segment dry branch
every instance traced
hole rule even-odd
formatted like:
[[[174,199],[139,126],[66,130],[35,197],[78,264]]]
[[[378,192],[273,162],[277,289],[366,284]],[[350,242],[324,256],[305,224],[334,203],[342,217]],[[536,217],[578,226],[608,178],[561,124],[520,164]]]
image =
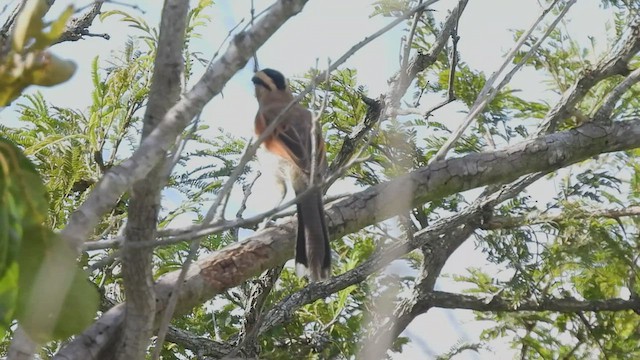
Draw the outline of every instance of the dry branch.
[[[429,166],[352,195],[329,206],[327,212],[332,238],[337,238],[406,211],[425,202],[484,185],[512,181],[531,172],[550,171],[587,159],[597,154],[640,147],[640,120],[614,123],[610,126],[591,123],[572,130],[548,135],[492,152],[472,154],[462,157],[436,162]],[[281,264],[292,256],[295,236],[295,223],[293,219],[276,228],[269,228],[245,240],[202,258],[192,265],[183,285],[183,292],[178,300],[176,311],[182,313],[220,293],[243,282],[267,269]],[[69,349],[85,349],[80,354],[96,353],[96,348],[108,345],[110,337],[117,333],[121,322],[121,305],[104,314],[95,324],[71,343]],[[155,286],[158,302],[157,311],[162,311],[178,276],[178,271],[167,274],[159,279]],[[308,287],[310,293],[319,286],[327,287],[328,291],[338,291],[342,275],[324,284],[313,284]],[[414,193],[411,204],[395,202],[398,188]],[[76,352],[62,350],[60,359],[74,359]],[[407,249],[400,250],[384,249],[394,257],[401,256]],[[450,221],[442,227],[451,231],[462,224]],[[417,240],[407,248],[413,248],[424,245],[424,240]],[[363,273],[365,277],[372,272],[365,269]],[[417,233],[416,238],[420,239],[421,233]],[[265,315],[268,320],[273,315]]]
[[[629,62],[640,50],[640,17],[635,17],[634,21],[629,25],[626,32],[618,41],[614,47],[614,50],[606,55],[594,68],[585,70],[571,88],[565,91],[561,99],[549,112],[540,126],[538,131],[549,133],[555,131],[562,122],[571,114],[575,107],[596,84],[602,80],[615,75],[626,75],[630,72],[628,66]]]
[[[143,121],[142,142],[146,139],[158,125],[169,109],[178,101],[181,90],[181,78],[184,67],[184,61],[182,56],[189,3],[185,0],[166,0],[162,12],[158,44],[149,96]],[[122,255],[123,281],[126,299],[126,315],[123,335],[117,350],[119,359],[140,359],[144,357],[154,328],[155,293],[153,287],[153,249],[139,249],[135,251],[124,251]],[[164,163],[160,162],[148,173],[147,177],[133,184],[125,234],[125,244],[137,243],[149,239],[155,238],[159,211],[161,206],[160,199],[160,192],[164,185]]]
[[[550,224],[557,223],[569,220],[573,220],[595,218],[603,218],[618,219],[622,217],[635,216],[640,215],[640,206],[630,206],[630,207],[619,209],[589,209],[575,210],[553,215],[538,216],[504,217],[493,217],[487,222],[480,227],[486,230],[507,229],[542,224]]]

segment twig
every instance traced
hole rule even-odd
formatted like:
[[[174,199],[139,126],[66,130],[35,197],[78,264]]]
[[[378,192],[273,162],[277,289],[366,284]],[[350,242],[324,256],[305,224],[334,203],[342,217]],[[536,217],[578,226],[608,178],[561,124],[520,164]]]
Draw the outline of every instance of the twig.
[[[254,155],[258,148],[266,138],[270,135],[283,119],[282,115],[288,111],[291,107],[302,99],[306,95],[311,92],[316,85],[322,83],[327,78],[329,73],[336,69],[356,52],[375,39],[388,31],[417,12],[440,0],[429,0],[407,12],[373,34],[367,37],[352,47],[346,52],[336,61],[328,67],[326,71],[319,74],[311,80],[308,86],[290,102],[263,132],[252,145],[247,148],[236,167],[220,190],[218,196],[207,213],[202,223],[205,224],[212,221],[214,216],[223,200],[230,192],[235,182],[244,169],[245,166]]]
[[[253,26],[255,18],[256,18],[255,13],[255,11],[254,0],[251,0],[251,4],[250,13],[251,16],[250,25]],[[258,71],[260,67],[259,66],[257,54],[257,52],[254,52],[253,56],[254,64],[254,72],[256,72]]]
[[[424,118],[427,119],[431,116],[433,112],[439,109],[456,100],[455,91],[455,76],[459,58],[458,55],[457,46],[459,39],[458,33],[458,29],[459,15],[456,22],[456,24],[451,33],[452,45],[450,65],[449,67],[450,69],[448,84],[447,99],[427,110],[424,114]]]
[[[337,173],[339,169],[343,168],[353,157],[354,154],[358,148],[358,144],[381,119],[384,111],[384,97],[377,100],[361,95],[362,100],[368,107],[367,111],[363,120],[353,134],[346,137],[338,153],[329,167],[328,172],[330,174]]]
[[[243,329],[239,335],[237,346],[224,357],[224,359],[233,359],[237,353],[255,341],[259,333],[260,326],[263,319],[262,312],[264,304],[275,283],[279,277],[284,265],[277,267],[270,269],[263,275],[254,282],[245,309],[245,317],[243,325]]]
[[[88,28],[92,25],[93,21],[99,14],[104,1],[96,1],[88,6],[92,7],[88,12],[78,17],[72,19],[67,25],[64,32],[61,35],[53,44],[68,41],[76,41],[81,39],[85,36],[100,37],[109,40],[110,36],[107,34],[97,34],[89,33]],[[77,10],[80,12],[84,10],[84,8]]]
[[[312,186],[315,182],[315,178],[317,170],[318,165],[324,165],[317,163],[318,150],[317,137],[318,132],[320,131],[320,135],[322,136],[319,119],[325,112],[328,100],[330,84],[329,81],[329,72],[326,72],[326,76],[325,81],[326,86],[324,96],[320,108],[312,117],[312,125],[310,130],[311,142],[311,161],[310,178],[309,185]],[[328,68],[331,64],[330,59],[328,61]],[[322,172],[327,171],[323,167]],[[325,176],[324,172],[321,176]],[[313,93],[315,94],[315,90]],[[313,103],[315,104],[315,100]]]
[[[438,60],[437,58],[447,42],[451,31],[466,7],[468,0],[459,0],[458,3],[444,23],[441,33],[436,37],[433,44],[427,53],[423,53],[419,52],[411,61],[406,69],[400,69],[391,80],[393,84],[388,92],[389,96],[386,97],[386,105],[388,109],[396,109],[400,107],[400,100],[405,94],[411,83],[419,73],[423,71],[429,66]]]
[[[243,198],[240,205],[238,210],[236,213],[236,219],[242,219],[243,214],[246,209],[246,204],[250,195],[251,195],[252,191],[252,189],[255,183],[262,174],[260,171],[257,171],[254,177],[254,179],[244,186],[243,193]]]
[[[594,121],[601,122],[612,122],[611,115],[616,104],[623,94],[632,86],[640,81],[640,66],[630,74],[610,92],[608,94],[603,103],[592,118]]]
[[[178,229],[168,230],[158,232],[158,234],[166,234],[165,239],[159,240],[153,240],[127,244],[123,243],[123,238],[119,236],[112,240],[108,240],[88,242],[83,245],[83,250],[95,250],[126,247],[127,248],[143,248],[165,246],[187,241],[192,241],[196,238],[228,230],[235,227],[244,226],[249,224],[254,225],[260,222],[264,218],[277,213],[295,204],[302,198],[308,195],[309,192],[322,187],[324,183],[309,187],[293,199],[274,208],[257,215],[245,219],[225,220],[220,220],[208,224],[202,223]]]
[[[177,164],[180,161],[181,155],[185,148],[188,141],[192,139],[197,130],[200,120],[202,112],[200,112],[195,118],[194,122],[191,129],[187,134],[182,135],[177,138],[174,146],[174,150],[167,158],[167,162],[166,162],[162,177],[164,180],[166,182]]]
[[[93,2],[78,8],[76,11],[81,12],[88,8],[97,4],[110,3],[116,5],[118,5],[131,8],[132,9],[138,11],[143,14],[147,13],[140,7],[137,4],[133,4],[122,1],[110,0],[94,0]]]
[[[587,331],[594,340],[599,349],[600,349],[603,359],[608,360],[609,358],[604,347],[601,343],[599,337],[595,333],[593,328],[582,312],[581,311],[576,314],[583,324],[586,327]]]
[[[231,36],[235,30],[236,29],[244,22],[244,18],[243,18],[227,32],[227,34],[217,49],[214,53],[211,59],[213,59],[211,61],[216,58],[224,45]],[[250,24],[253,25],[253,24],[254,23]]]
[[[479,113],[481,113],[484,109],[505,85],[509,82],[511,78],[524,64],[527,58],[536,52],[538,47],[546,38],[564,16],[576,0],[570,0],[548,29],[543,37],[540,38],[529,50],[525,56],[511,71],[496,88],[492,87],[498,77],[506,67],[510,63],[517,52],[540,22],[559,0],[556,0],[546,9],[542,13],[529,29],[514,46],[499,69],[488,79],[476,100],[462,123],[447,140],[438,151],[430,160],[430,163],[443,159],[456,142]]]
[[[404,47],[404,50],[402,58],[401,69],[406,69],[408,65],[408,61],[416,30],[418,22],[424,11],[425,10],[423,10],[416,12],[413,21],[406,43]],[[419,5],[423,2],[420,0]]]

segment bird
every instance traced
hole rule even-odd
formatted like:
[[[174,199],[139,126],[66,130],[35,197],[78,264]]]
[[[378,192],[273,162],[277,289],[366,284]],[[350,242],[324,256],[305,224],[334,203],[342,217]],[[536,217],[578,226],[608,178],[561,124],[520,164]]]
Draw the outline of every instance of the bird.
[[[255,133],[259,137],[270,124],[280,117],[274,131],[265,138],[262,146],[269,152],[276,155],[279,160],[279,171],[275,174],[282,185],[283,199],[286,192],[285,179],[289,179],[297,197],[309,189],[312,173],[314,177],[313,185],[320,185],[326,173],[327,165],[325,146],[321,130],[315,132],[315,150],[313,152],[312,129],[315,125],[311,111],[296,103],[287,108],[295,99],[283,74],[276,70],[266,68],[256,72],[252,78],[258,103],[258,109],[255,121]],[[307,276],[311,282],[327,280],[330,276],[331,264],[331,253],[322,197],[322,190],[320,186],[316,186],[296,202],[297,218],[297,232],[295,252],[296,271],[299,276]],[[317,161],[311,161],[314,153]]]

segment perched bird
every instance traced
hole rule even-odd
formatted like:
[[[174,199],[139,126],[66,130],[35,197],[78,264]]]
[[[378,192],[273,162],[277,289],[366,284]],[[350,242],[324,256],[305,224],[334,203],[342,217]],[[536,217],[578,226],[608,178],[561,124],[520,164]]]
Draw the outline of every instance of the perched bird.
[[[278,156],[280,160],[279,176],[281,181],[288,177],[297,196],[309,188],[311,174],[314,174],[314,185],[321,184],[327,167],[325,148],[321,130],[315,133],[315,151],[313,151],[312,130],[313,124],[311,112],[296,103],[283,113],[284,110],[294,98],[284,76],[278,71],[271,69],[264,69],[255,73],[252,79],[259,106],[255,121],[255,131],[258,136],[279,116],[278,124],[274,130],[265,140],[263,144],[266,150]],[[297,202],[298,225],[295,258],[298,275],[306,274],[312,282],[328,279],[330,275],[331,259],[329,240],[323,205],[321,187],[310,191]],[[316,156],[315,165],[311,159],[314,152]],[[312,173],[312,165],[316,167]]]

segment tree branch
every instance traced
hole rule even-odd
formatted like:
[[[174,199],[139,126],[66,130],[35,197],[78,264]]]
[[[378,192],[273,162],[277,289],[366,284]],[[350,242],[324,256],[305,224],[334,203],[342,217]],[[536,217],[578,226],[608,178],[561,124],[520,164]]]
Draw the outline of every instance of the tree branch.
[[[550,223],[556,223],[572,219],[605,218],[617,219],[623,217],[640,215],[640,206],[630,206],[630,207],[619,209],[582,209],[578,211],[565,212],[560,214],[543,216],[497,217],[492,217],[489,221],[482,224],[481,228],[485,230],[508,229],[526,226]]]
[[[597,154],[640,147],[640,120],[613,123],[610,127],[591,122],[573,130],[547,135],[496,151],[470,154],[460,158],[447,159],[352,195],[329,206],[326,212],[332,238],[337,238],[406,211],[423,203],[462,191],[489,184],[512,181],[530,172],[548,172],[589,158]],[[296,223],[293,219],[276,228],[268,228],[241,242],[232,245],[202,258],[192,265],[183,284],[184,290],[179,296],[176,312],[183,313],[213,296],[239,284],[269,268],[282,264],[293,255]],[[106,313],[83,334],[78,336],[61,353],[61,359],[85,358],[72,355],[94,353],[108,344],[108,340],[118,331],[121,318],[120,305]],[[325,293],[337,291],[343,286],[362,280],[372,272],[385,265],[383,258],[374,256],[355,272],[343,274],[328,282],[308,285],[304,294],[288,298],[300,302]],[[460,225],[481,219],[482,214],[478,211],[472,215],[478,218],[462,217],[449,219],[441,224],[440,232],[430,229],[428,233],[418,232],[410,243],[384,250],[386,257],[396,258],[417,247],[431,241],[444,231],[451,231]],[[156,284],[157,311],[163,310],[180,271],[175,271],[162,276]],[[398,187],[414,194],[411,203],[396,202]],[[273,312],[280,311],[274,307],[264,319],[280,319],[286,317],[286,311],[276,317]],[[85,348],[83,352],[66,351],[78,347]],[[265,321],[260,329],[268,328],[271,324]]]
[[[610,92],[604,100],[603,103],[593,116],[594,121],[612,121],[611,116],[615,106],[624,93],[634,85],[640,81],[640,68],[638,68],[632,72]]]
[[[401,99],[406,92],[412,81],[416,78],[417,74],[423,71],[437,60],[437,56],[440,54],[453,30],[456,26],[459,18],[467,5],[468,0],[459,0],[458,5],[451,11],[451,15],[447,18],[441,32],[435,41],[428,53],[419,53],[409,61],[409,65],[407,69],[402,69],[392,78],[393,85],[391,91],[392,96],[387,99],[387,107],[390,109],[398,109]]]
[[[565,118],[569,116],[578,102],[587,94],[592,87],[602,80],[614,75],[627,75],[629,72],[628,65],[631,60],[640,50],[640,17],[635,17],[634,21],[628,27],[626,33],[618,41],[611,52],[607,56],[600,60],[594,69],[586,70],[579,78],[570,89],[565,92],[559,102],[549,112],[539,127],[539,133],[549,133],[555,131]]]
[[[456,309],[465,309],[477,311],[490,312],[551,311],[565,313],[571,313],[587,311],[597,312],[606,311],[624,311],[631,310],[635,311],[640,309],[640,299],[632,299],[626,300],[618,298],[595,300],[580,300],[573,298],[548,298],[538,302],[532,300],[524,301],[515,304],[509,300],[498,296],[488,299],[479,298],[474,296],[437,291],[423,294],[419,301],[421,306],[427,308],[435,307],[439,308]]]
[[[464,224],[463,227],[447,232],[443,232],[440,238],[421,246],[424,256],[420,274],[413,288],[411,296],[400,300],[394,311],[392,316],[388,317],[371,329],[372,333],[369,337],[368,343],[383,343],[385,338],[394,338],[404,331],[416,316],[428,311],[429,307],[421,307],[419,299],[425,294],[433,291],[437,279],[446,262],[453,253],[485,220],[487,211],[503,201],[513,198],[541,176],[540,173],[527,176],[496,191],[491,192],[486,190],[468,207],[460,213],[458,217],[464,217],[463,221],[458,220],[457,224]],[[431,226],[419,232],[431,231]],[[444,220],[446,224],[454,216]]]
[[[151,133],[142,142],[140,146],[129,159],[111,169],[96,186],[87,199],[72,215],[67,226],[61,231],[60,236],[79,250],[104,213],[110,210],[121,194],[135,182],[144,179],[154,166],[164,159],[164,155],[194,116],[198,114],[209,100],[219,93],[231,76],[245,65],[256,49],[260,46],[288,19],[301,11],[307,0],[280,0],[273,5],[270,12],[258,21],[248,30],[237,35],[231,43],[225,54],[216,61],[211,63],[202,77],[191,90],[186,93],[177,104],[170,109]],[[88,347],[79,342],[72,342],[58,354],[59,358],[72,358],[85,359],[99,353],[103,346],[111,346],[116,333],[121,330],[122,310],[118,307],[102,316],[107,323],[97,323],[91,329],[105,330],[109,335],[100,334],[95,343]],[[117,319],[117,326],[113,326],[112,319]]]
[[[543,11],[541,15],[534,23],[527,33],[519,41],[513,48],[498,71],[494,72],[484,85],[469,112],[460,125],[451,135],[430,160],[430,162],[443,159],[473,121],[477,115],[481,113],[485,108],[495,97],[499,92],[503,88],[508,84],[515,73],[526,63],[527,59],[535,53],[544,40],[549,36],[555,27],[577,0],[569,0],[561,12],[559,13],[554,21],[544,34],[529,50],[526,54],[513,68],[495,88],[492,86],[498,77],[515,56],[518,50],[525,42],[538,23],[554,6],[555,2]]]
[[[54,44],[69,41],[77,41],[83,39],[84,36],[99,37],[109,40],[110,36],[107,34],[91,34],[88,29],[92,24],[95,18],[100,14],[101,8],[105,1],[97,0],[91,5],[91,9],[81,16],[80,17],[76,17],[71,20],[62,34]]]
[[[198,358],[206,356],[212,356],[216,358],[221,358],[230,352],[232,348],[229,344],[212,340],[208,337],[197,336],[187,331],[171,326],[170,325],[166,338],[169,341],[182,346],[194,352]]]
[[[181,77],[184,67],[184,60],[182,55],[189,3],[185,0],[165,0],[162,12],[157,52],[149,97],[144,117],[141,142],[145,140],[158,125],[169,109],[178,101],[181,90]],[[155,293],[153,287],[153,249],[125,249],[122,254],[123,266],[123,281],[126,298],[126,314],[124,330],[120,345],[117,349],[119,359],[140,359],[144,357],[154,329],[155,301]],[[160,207],[160,191],[164,185],[164,163],[160,162],[150,171],[146,177],[133,185],[125,234],[125,246],[156,237],[156,229]]]

